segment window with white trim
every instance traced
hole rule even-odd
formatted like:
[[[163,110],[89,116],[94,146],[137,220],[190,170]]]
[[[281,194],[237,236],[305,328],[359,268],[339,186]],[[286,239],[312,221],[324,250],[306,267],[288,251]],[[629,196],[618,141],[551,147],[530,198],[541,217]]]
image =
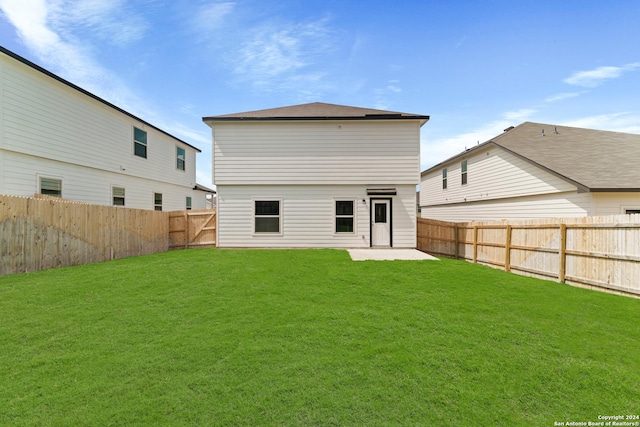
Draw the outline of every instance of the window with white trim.
[[[176,157],[177,157],[176,161],[176,165],[177,169],[184,171],[185,171],[185,149],[180,147],[176,147]]]
[[[154,210],[157,211],[162,211],[162,193],[154,193]]]
[[[254,203],[254,233],[280,233],[281,217],[281,200],[256,200]]]
[[[445,169],[442,169],[442,189],[447,189],[447,168],[443,168]]]
[[[335,200],[335,233],[354,233],[354,229],[355,217],[354,212],[355,202],[352,200]]]
[[[461,162],[461,183],[462,185],[466,185],[468,181],[467,170],[467,161],[466,159]]]
[[[192,210],[192,197],[188,196],[186,198],[186,210]]]
[[[113,206],[125,206],[125,188],[121,187],[112,187],[112,202]]]
[[[134,154],[140,157],[147,158],[147,132],[136,127],[134,127]]]
[[[62,180],[60,179],[48,178],[44,177],[40,177],[40,194],[47,195],[55,197],[62,197]]]

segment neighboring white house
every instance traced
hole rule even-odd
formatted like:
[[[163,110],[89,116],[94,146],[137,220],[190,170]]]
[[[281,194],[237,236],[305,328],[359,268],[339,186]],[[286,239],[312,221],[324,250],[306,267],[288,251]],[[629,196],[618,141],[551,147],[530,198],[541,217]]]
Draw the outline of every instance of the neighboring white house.
[[[213,130],[213,176],[217,189],[218,247],[379,247],[415,248],[416,244],[416,221],[415,192],[420,173],[420,127],[428,121],[428,116],[320,103],[293,106],[202,118]]]
[[[640,212],[640,135],[526,122],[468,150],[421,172],[420,203],[422,217],[450,221],[487,220],[614,215]]]
[[[104,205],[123,205],[131,208],[165,210],[201,209],[205,207],[208,190],[202,187],[196,188],[195,176],[196,154],[200,150],[42,68],[10,51],[0,47],[0,194],[31,196],[35,194],[47,194],[73,200]]]

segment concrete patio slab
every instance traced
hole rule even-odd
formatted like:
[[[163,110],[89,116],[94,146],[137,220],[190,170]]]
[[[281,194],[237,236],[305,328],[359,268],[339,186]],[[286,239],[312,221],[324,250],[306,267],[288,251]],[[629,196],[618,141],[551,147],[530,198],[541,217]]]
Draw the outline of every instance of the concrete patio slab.
[[[373,248],[369,248],[365,249],[347,249],[353,261],[376,260],[438,260],[438,259],[426,253],[413,249],[399,249],[387,248],[383,249]]]

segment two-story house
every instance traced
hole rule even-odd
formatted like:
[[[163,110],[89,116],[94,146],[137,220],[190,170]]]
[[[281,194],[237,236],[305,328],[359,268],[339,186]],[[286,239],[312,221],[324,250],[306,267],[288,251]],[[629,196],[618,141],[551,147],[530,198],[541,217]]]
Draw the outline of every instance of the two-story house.
[[[421,217],[450,221],[485,221],[507,219],[598,216],[640,213],[640,135],[529,122],[525,122],[516,127],[510,127],[501,134],[482,144],[477,145],[422,172],[420,190]]]
[[[131,208],[163,210],[205,209],[207,189],[196,185],[196,155],[200,150],[160,129],[6,49],[0,47],[0,194],[27,196],[45,194],[94,204],[124,206]]]
[[[420,129],[428,120],[429,116],[321,103],[299,105],[202,118],[213,130],[213,174],[218,193],[218,247],[337,247],[346,248],[371,247],[416,248],[416,223],[415,194],[420,174]]]

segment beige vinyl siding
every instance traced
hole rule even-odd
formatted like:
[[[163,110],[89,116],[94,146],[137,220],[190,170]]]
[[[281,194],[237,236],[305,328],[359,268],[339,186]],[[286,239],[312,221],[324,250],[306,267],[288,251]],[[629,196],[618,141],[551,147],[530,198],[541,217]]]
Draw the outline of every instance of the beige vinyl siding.
[[[334,186],[330,185],[258,185],[254,186],[236,185],[218,186],[218,247],[330,247],[334,248],[370,247],[369,213],[370,201],[366,191],[367,186],[349,185]],[[415,185],[395,185],[398,192],[393,198],[393,247],[415,247],[416,232],[415,207]],[[282,229],[279,235],[253,234],[253,204],[254,200],[281,200]],[[354,200],[355,219],[354,224],[354,234],[335,233],[335,200]]]
[[[0,171],[0,183],[2,183],[2,194],[22,196],[32,196],[38,192],[38,177],[48,177],[62,180],[62,196],[67,199],[102,205],[112,205],[112,186],[126,188],[125,208],[153,209],[153,192],[163,193],[163,210],[168,211],[185,209],[185,201],[187,196],[193,197],[193,209],[200,209],[205,207],[205,193],[178,185],[167,183],[65,163],[12,152],[4,152],[0,157],[2,163]]]
[[[592,193],[594,206],[594,215],[599,216],[624,214],[626,209],[640,209],[640,193],[626,193],[617,192],[613,193]]]
[[[503,150],[495,147],[489,147],[468,157],[468,182],[465,186],[461,184],[461,178],[460,159],[443,166],[448,168],[448,186],[447,190],[442,190],[442,168],[434,170],[422,177],[420,193],[420,206],[427,206],[457,203],[481,201],[515,197],[575,191],[576,187],[562,179]]]
[[[11,58],[0,54],[0,63],[3,69],[2,89],[3,149],[101,169],[117,171],[122,166],[133,175],[180,185],[194,186],[195,150],[187,145],[177,143],[187,151],[187,169],[191,173],[175,170],[175,152],[176,140],[131,118]],[[146,131],[148,135],[148,159],[133,156],[133,126]]]
[[[213,128],[214,148],[213,170],[215,185],[242,184],[364,184],[377,185],[391,182],[395,184],[417,184],[419,180],[419,123],[415,121],[381,122],[332,121],[304,122],[279,121],[271,122],[215,123]]]
[[[494,200],[447,205],[422,206],[421,217],[446,221],[462,222],[469,221],[490,221],[506,219],[522,219],[560,217],[579,217],[592,215],[592,193],[579,193],[575,192],[559,193]]]

